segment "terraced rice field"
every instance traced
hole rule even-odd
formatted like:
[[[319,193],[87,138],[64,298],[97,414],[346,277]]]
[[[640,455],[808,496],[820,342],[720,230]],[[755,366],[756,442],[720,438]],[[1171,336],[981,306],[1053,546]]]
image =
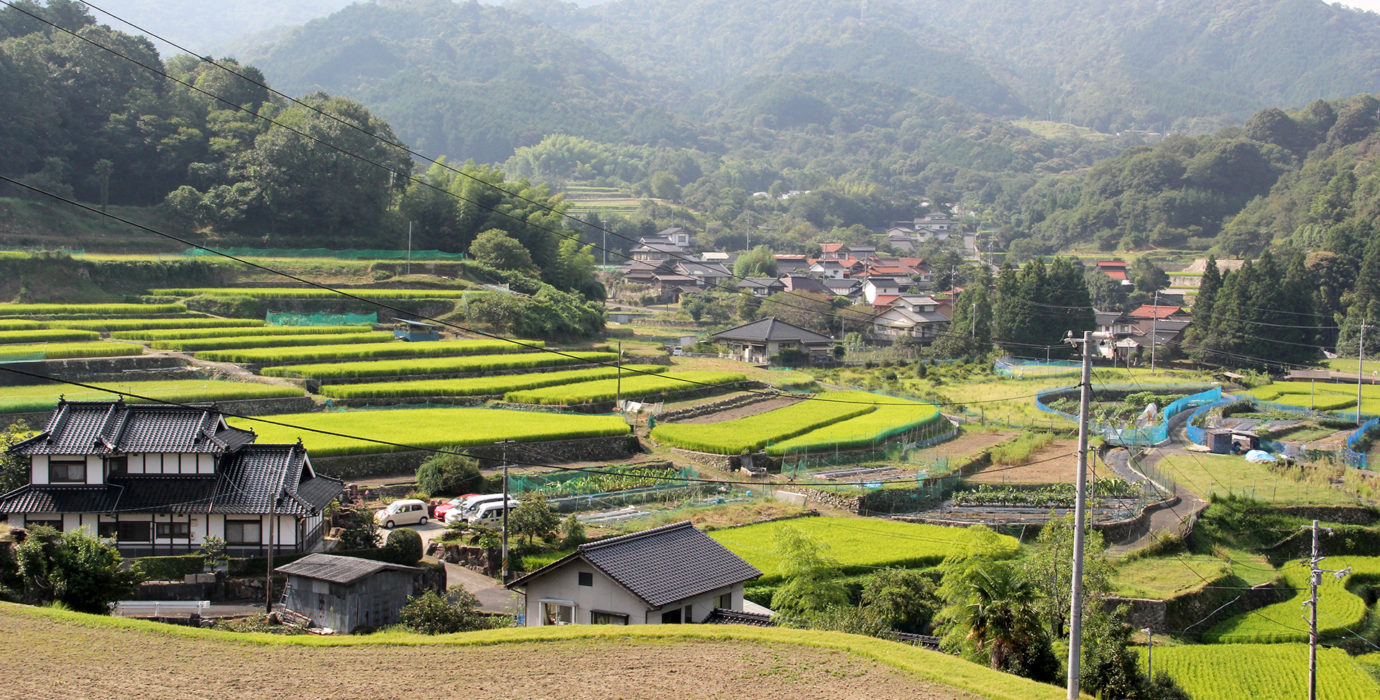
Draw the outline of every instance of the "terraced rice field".
[[[250,297],[260,299],[291,299],[336,298],[340,296],[337,291],[317,288],[252,288],[223,287],[219,288],[163,288],[150,290],[150,294],[162,296],[188,297],[195,296],[226,297]],[[398,289],[342,288],[352,296],[374,299],[452,299],[483,292],[465,289]]]
[[[14,361],[112,357],[138,355],[144,352],[143,346],[129,343],[95,341],[91,342],[25,344],[0,345],[0,361]]]
[[[500,340],[450,340],[444,341],[380,343],[371,343],[359,345],[315,345],[287,348],[257,348],[200,352],[198,358],[213,361],[253,364],[273,364],[318,363],[338,361],[433,356],[448,356],[520,351],[544,346],[543,341],[521,341],[522,345]]]
[[[367,331],[363,332],[328,334],[286,335],[278,334],[160,340],[151,341],[150,345],[153,349],[192,352],[249,348],[280,348],[284,347],[384,343],[392,343],[395,339],[390,331]]]
[[[117,392],[127,392],[154,400],[187,403],[303,396],[303,392],[295,388],[261,383],[206,380],[164,380],[158,381],[101,382],[98,384]],[[117,399],[120,394],[86,389],[63,384],[44,384],[40,385],[6,387],[0,394],[0,413],[19,413],[49,411],[56,405],[60,395],[71,401],[103,401]],[[142,398],[126,397],[126,401],[139,402]]]
[[[597,351],[543,352],[463,355],[451,357],[363,361],[266,367],[262,371],[263,376],[298,377],[326,382],[369,378],[457,374],[514,369],[530,369],[596,362],[617,362],[617,353]],[[488,350],[504,349],[495,347]]]
[[[876,395],[866,395],[875,396],[876,410],[816,429],[799,436],[771,445],[767,452],[771,454],[782,454],[823,450],[848,449],[865,447],[912,430],[935,423],[940,420],[939,408],[931,404],[899,398]]]
[[[0,331],[0,344],[36,343],[43,342],[51,343],[56,342],[82,342],[99,340],[99,333],[94,331],[71,329],[26,329],[24,330],[14,330]]]
[[[700,390],[744,381],[745,376],[740,373],[687,370],[667,372],[659,374],[637,374],[624,371],[621,379],[603,379],[543,388],[510,392],[505,395],[505,400],[512,403],[566,406],[590,404],[614,400],[618,396],[627,399],[634,399]]]
[[[42,322],[42,326],[93,330],[103,332],[112,332],[151,329],[195,329],[261,327],[265,325],[265,321],[254,319],[213,318],[172,313],[172,317],[146,318],[83,319],[79,320],[64,319]]]
[[[1354,411],[1357,397],[1356,384],[1340,384],[1323,382],[1283,381],[1252,388],[1247,393],[1264,401],[1324,411]],[[1380,414],[1380,385],[1362,385],[1362,412],[1366,414]]]
[[[321,386],[319,394],[338,399],[358,399],[499,396],[511,391],[575,383],[616,376],[618,367],[598,367],[586,369],[448,379],[330,385]],[[655,365],[626,366],[625,370],[639,370],[647,372],[664,372],[668,367]]]
[[[626,435],[631,431],[621,416],[572,414],[475,408],[429,408],[290,414],[274,416],[271,420],[282,425],[249,418],[229,419],[232,425],[257,431],[260,443],[291,443],[300,438],[312,456],[329,456],[369,454],[460,446],[488,446],[505,439],[521,442],[532,442]],[[305,428],[369,438],[364,440],[312,432]]]
[[[35,303],[31,304],[7,303],[0,305],[0,317],[50,316],[54,317],[71,316],[114,316],[155,315],[185,312],[189,309],[183,304],[141,304],[119,303],[95,304]]]
[[[1263,700],[1267,698],[1307,698],[1308,648],[1306,644],[1223,644],[1212,645],[1156,646],[1152,654],[1155,671],[1164,670],[1194,698],[1208,698],[1224,700]],[[1380,696],[1380,685],[1341,649],[1319,648],[1318,653],[1318,697],[1333,700],[1369,700]],[[1294,609],[1291,619],[1298,620]],[[1141,649],[1142,661],[1146,653]]]
[[[826,392],[818,395],[821,400],[805,400],[793,405],[735,420],[705,424],[659,424],[652,432],[651,437],[659,442],[684,449],[721,454],[739,454],[745,451],[755,451],[877,410],[878,395],[861,392]]]
[[[1210,629],[1204,636],[1205,641],[1220,643],[1272,643],[1308,641],[1307,629],[1298,617],[1304,600],[1308,597],[1308,570],[1302,563],[1292,562],[1282,568],[1284,584],[1294,589],[1290,599],[1230,618]],[[1363,621],[1367,610],[1366,602],[1346,588],[1355,583],[1380,581],[1380,557],[1329,556],[1326,565],[1330,570],[1352,567],[1352,573],[1339,581],[1332,575],[1324,575],[1319,590],[1319,635],[1324,638],[1345,634],[1344,626],[1355,630]]]
[[[312,335],[371,332],[374,328],[369,325],[303,326],[265,326],[261,324],[256,326],[228,327],[204,327],[186,326],[175,328],[117,331],[110,334],[113,339],[157,341],[210,338],[225,338],[247,336]]]

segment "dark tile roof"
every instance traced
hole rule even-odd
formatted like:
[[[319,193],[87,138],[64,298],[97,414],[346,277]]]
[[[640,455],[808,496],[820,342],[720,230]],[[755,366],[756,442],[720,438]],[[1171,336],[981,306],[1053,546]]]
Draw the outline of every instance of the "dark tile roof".
[[[276,568],[274,572],[342,584],[349,584],[381,571],[393,571],[420,572],[420,568],[358,558],[318,553],[314,553],[300,559]]]
[[[581,545],[575,553],[511,583],[509,587],[518,587],[578,558],[597,568],[652,607],[658,607],[706,592],[740,583],[760,576],[761,572],[686,521],[641,532]]]
[[[343,484],[338,480],[316,476],[309,467],[305,449],[299,444],[254,444],[224,458],[219,469],[221,476],[216,489],[213,512],[255,514],[273,512],[303,516],[313,514],[343,490]],[[269,504],[273,493],[282,493],[276,506]],[[303,484],[310,484],[304,493]]]
[[[771,615],[730,610],[721,608],[714,608],[708,617],[704,620],[704,624],[735,624],[760,627],[772,627],[777,626]]]
[[[100,487],[43,486],[27,485],[0,497],[0,513],[53,513],[76,512],[107,512],[114,510],[120,494],[120,488],[111,484]]]
[[[155,404],[127,404],[122,401],[104,402],[72,402],[61,400],[42,433],[15,446],[11,452],[22,455],[53,454],[77,455],[86,454],[151,453],[156,452],[222,454],[253,440],[253,433],[228,427],[214,406],[192,407]]]
[[[793,340],[805,343],[828,343],[833,341],[828,337],[777,319],[773,317],[763,319],[710,335],[711,339],[744,342],[788,341]]]

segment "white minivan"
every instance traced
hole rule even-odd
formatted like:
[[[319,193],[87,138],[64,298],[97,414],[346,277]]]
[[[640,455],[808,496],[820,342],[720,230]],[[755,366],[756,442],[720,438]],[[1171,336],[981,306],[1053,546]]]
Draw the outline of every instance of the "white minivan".
[[[398,525],[423,524],[428,523],[428,513],[426,503],[416,499],[402,499],[390,503],[387,507],[376,512],[375,520],[384,527],[391,529]]]
[[[502,502],[504,497],[502,493],[477,495],[466,498],[457,506],[446,513],[445,520],[447,524],[463,520],[467,520],[476,512],[478,508],[486,504]]]
[[[465,519],[470,525],[476,525],[491,528],[495,528],[501,526],[505,509],[504,504],[501,500],[496,502],[491,502],[480,505],[477,509],[469,513]],[[515,509],[520,503],[516,500],[510,498],[507,502],[507,509]]]

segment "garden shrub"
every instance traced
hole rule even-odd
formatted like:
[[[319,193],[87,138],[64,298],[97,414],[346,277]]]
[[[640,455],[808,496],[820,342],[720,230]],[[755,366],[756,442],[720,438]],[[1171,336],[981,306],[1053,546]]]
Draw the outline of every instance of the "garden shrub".
[[[460,448],[451,448],[445,452],[434,454],[426,459],[418,468],[416,476],[419,489],[435,496],[454,496],[466,493],[474,493],[484,485],[484,478],[479,469],[477,460],[468,456],[448,453],[460,451]]]
[[[391,532],[383,549],[389,561],[398,564],[412,566],[422,559],[423,552],[423,544],[419,533],[412,529],[400,528]]]

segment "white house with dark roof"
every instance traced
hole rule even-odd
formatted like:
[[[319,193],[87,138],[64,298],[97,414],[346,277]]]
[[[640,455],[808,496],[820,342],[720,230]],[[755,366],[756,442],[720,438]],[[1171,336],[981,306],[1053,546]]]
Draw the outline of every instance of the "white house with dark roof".
[[[61,400],[41,433],[12,447],[9,453],[30,459],[29,483],[0,497],[0,510],[11,527],[50,526],[64,531],[80,529],[113,540],[126,556],[188,553],[198,550],[206,537],[221,537],[235,556],[263,554],[272,543],[276,552],[309,552],[322,542],[322,509],[344,490],[341,481],[316,475],[302,444],[254,444],[254,432],[230,427],[214,407],[67,401]]]
[[[524,591],[527,626],[575,624],[667,624],[704,622],[716,608],[742,612],[744,582],[760,576],[761,572],[686,521],[641,532],[581,545],[574,553],[510,583],[508,587]]]
[[[834,342],[831,338],[772,317],[763,319],[710,335],[710,342],[727,344],[732,347],[735,358],[751,363],[765,363],[785,349],[799,350],[813,356],[827,356],[832,350]]]

